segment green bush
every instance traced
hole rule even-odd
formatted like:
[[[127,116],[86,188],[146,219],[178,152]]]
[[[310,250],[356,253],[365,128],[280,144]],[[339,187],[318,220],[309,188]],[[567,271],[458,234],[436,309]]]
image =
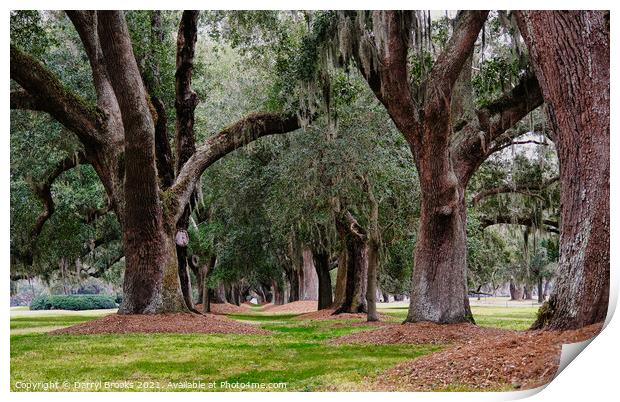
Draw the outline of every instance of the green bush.
[[[40,296],[35,298],[30,305],[30,310],[50,310],[54,309],[71,310],[82,310],[107,309],[116,308],[117,306],[113,297],[102,295],[56,295],[52,296]]]

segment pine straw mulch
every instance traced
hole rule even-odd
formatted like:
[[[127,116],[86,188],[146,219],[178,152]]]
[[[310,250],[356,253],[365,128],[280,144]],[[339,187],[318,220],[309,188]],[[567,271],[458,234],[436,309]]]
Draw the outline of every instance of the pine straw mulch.
[[[352,335],[346,335],[329,342],[339,344],[347,342],[382,344],[392,343],[449,344],[446,349],[401,364],[374,378],[369,378],[369,387],[374,390],[385,391],[417,391],[448,390],[453,386],[476,390],[493,390],[509,388],[520,389],[536,388],[551,381],[558,370],[562,344],[579,342],[591,338],[601,330],[602,324],[596,324],[578,330],[566,331],[512,331],[488,328],[482,328],[469,324],[440,325],[428,323],[394,325]]]
[[[297,301],[280,305],[268,304],[263,307],[262,312],[277,313],[290,313],[292,314],[313,312],[317,310],[318,306],[318,300],[305,300],[303,301]]]
[[[218,315],[233,314],[242,314],[250,312],[250,307],[242,304],[243,305],[238,306],[234,304],[228,303],[210,303],[210,313]],[[195,309],[202,312],[203,310],[203,306],[204,305],[200,304],[195,305]]]
[[[465,342],[471,339],[495,335],[505,334],[509,331],[493,328],[480,327],[472,324],[463,323],[459,324],[441,325],[428,322],[421,322],[412,324],[387,323],[378,329],[344,335],[330,340],[329,343],[337,345],[341,344],[360,343],[380,345],[391,344],[438,344],[443,345],[458,342]],[[362,317],[366,314],[358,314]]]
[[[101,318],[49,332],[52,334],[79,334],[83,335],[94,334],[158,333],[182,333],[186,334],[193,333],[210,334],[214,333],[233,334],[270,334],[270,332],[249,324],[242,323],[228,318],[211,314],[179,313],[172,313],[168,314],[138,315],[124,315],[112,314]]]
[[[324,309],[322,310],[314,311],[303,314],[293,318],[296,320],[328,320],[351,319],[363,319],[365,324],[372,324],[367,322],[366,321],[367,317],[366,313],[342,313],[335,315],[333,314],[336,309]],[[392,317],[382,314],[377,314],[380,321],[376,322],[375,321],[376,325],[390,325],[384,321],[389,321]],[[350,343],[349,341],[344,343]]]

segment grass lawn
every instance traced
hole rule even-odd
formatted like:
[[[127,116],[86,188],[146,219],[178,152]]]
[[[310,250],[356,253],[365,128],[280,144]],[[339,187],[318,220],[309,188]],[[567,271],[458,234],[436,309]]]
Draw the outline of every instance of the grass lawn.
[[[492,306],[472,306],[471,308],[476,324],[485,327],[494,327],[512,330],[527,330],[536,319],[537,306],[512,307]],[[407,317],[407,307],[391,307],[381,308],[377,309],[382,313],[403,321]]]
[[[130,385],[134,388],[119,390],[140,390],[141,386],[153,390],[193,390],[177,388],[183,381],[202,382],[203,390],[238,390],[220,387],[222,382],[235,383],[286,383],[286,387],[277,390],[300,391],[342,390],[364,390],[363,380],[365,376],[377,374],[398,363],[440,350],[439,346],[421,345],[328,345],[323,342],[330,338],[370,328],[351,325],[352,321],[303,321],[293,319],[293,314],[263,314],[253,311],[246,314],[234,314],[229,317],[273,331],[272,335],[135,334],[117,335],[47,335],[45,331],[97,318],[91,314],[65,314],[57,311],[55,315],[11,317],[11,389],[17,391],[26,384],[57,383],[50,390],[104,390],[105,382],[115,382],[114,386]],[[477,322],[482,325],[525,330],[535,318],[536,308],[474,307],[474,312]],[[396,320],[404,318],[407,309],[381,309]],[[81,387],[86,383],[91,383],[87,389]]]

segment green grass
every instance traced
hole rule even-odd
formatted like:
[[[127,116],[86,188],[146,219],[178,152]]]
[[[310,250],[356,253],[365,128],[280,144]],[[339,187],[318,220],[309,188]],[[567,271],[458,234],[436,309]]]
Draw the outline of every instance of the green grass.
[[[493,327],[512,330],[527,330],[536,319],[537,306],[513,307],[489,306],[472,306],[471,308],[476,324],[485,327]],[[389,307],[378,310],[382,313],[401,320],[406,318],[408,309],[405,307]]]
[[[11,390],[17,390],[17,382],[43,383],[58,382],[60,388],[52,390],[79,390],[74,382],[118,382],[129,381],[135,386],[141,384],[158,385],[160,390],[173,390],[168,382],[199,381],[207,384],[215,381],[217,391],[221,382],[286,383],[286,390],[306,391],[359,389],[365,376],[376,374],[400,362],[439,350],[438,346],[412,345],[361,346],[357,345],[328,345],[322,341],[333,337],[369,328],[353,327],[346,324],[321,321],[310,322],[291,319],[293,315],[239,315],[245,321],[260,321],[262,327],[273,331],[272,335],[255,335],[145,334],[77,336],[73,335],[50,335],[43,333],[24,333],[11,336]],[[12,318],[12,328],[23,330],[71,325],[92,317],[59,316],[53,317]]]
[[[245,314],[234,314],[229,317],[273,331],[272,335],[196,334],[51,335],[43,332],[97,318],[92,314],[69,314],[62,312],[43,315],[20,315],[11,317],[11,389],[18,392],[18,383],[57,383],[58,387],[49,390],[104,390],[105,382],[133,385],[128,390],[140,390],[138,386],[150,386],[149,390],[174,390],[175,383],[186,381],[201,382],[205,389],[224,391],[220,383],[286,383],[287,391],[364,390],[364,377],[380,374],[385,369],[401,362],[440,350],[439,346],[417,345],[328,345],[325,340],[353,332],[368,330],[370,326],[351,325],[356,320],[320,321],[295,320],[295,314],[267,314],[252,310]],[[535,319],[536,307],[471,307],[478,325],[514,329],[527,329]],[[406,318],[407,308],[389,308],[379,310],[399,320]],[[81,389],[77,383],[95,383],[93,388]],[[457,384],[445,390],[459,390]]]

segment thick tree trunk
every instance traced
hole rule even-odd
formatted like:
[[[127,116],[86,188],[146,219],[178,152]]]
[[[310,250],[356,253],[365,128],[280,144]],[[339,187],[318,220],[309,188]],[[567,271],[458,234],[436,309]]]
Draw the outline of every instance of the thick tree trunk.
[[[533,299],[532,294],[532,289],[531,285],[527,284],[525,284],[523,290],[523,298],[526,300],[531,300]]]
[[[539,304],[543,303],[544,299],[543,290],[543,281],[542,277],[539,277],[537,283],[537,300]]]
[[[466,283],[467,256],[465,222],[465,207],[462,188],[452,188],[453,194],[446,195],[453,200],[458,197],[457,203],[449,203],[433,202],[428,193],[423,195],[421,214],[414,259],[414,267],[411,286],[412,290],[407,322],[429,321],[443,323],[473,322],[473,317],[470,310]]]
[[[336,285],[334,293],[334,298],[333,302],[332,307],[336,308],[343,304],[345,299],[346,288],[347,278],[347,254],[346,246],[344,246],[343,250],[341,250],[338,261],[338,264],[336,280]]]
[[[176,257],[173,235],[166,233],[171,224],[165,220],[159,193],[158,177],[155,164],[154,125],[146,100],[146,93],[138,70],[124,17],[121,12],[101,11],[98,15],[99,34],[108,74],[120,108],[124,131],[124,168],[125,172],[124,193],[123,245],[126,258],[123,301],[118,312],[128,314],[187,310],[180,291]],[[174,274],[169,270],[174,264]]]
[[[523,288],[520,284],[516,283],[511,280],[510,283],[509,288],[510,292],[511,300],[522,300],[523,298]]]
[[[285,304],[286,300],[285,298],[286,294],[286,293],[283,287],[275,280],[272,281],[273,303],[276,305],[281,305]]]
[[[214,298],[214,302],[220,304],[225,303],[228,301],[227,296],[226,286],[221,282],[219,282],[217,287],[215,290]]]
[[[300,283],[300,300],[318,300],[318,293],[319,281],[316,268],[315,270],[313,254],[310,248],[304,248],[302,252],[302,270],[303,274]]]
[[[211,297],[212,292],[208,285],[209,276],[211,272],[215,265],[216,259],[215,255],[211,255],[207,260],[206,264],[203,266],[202,271],[201,279],[202,285],[202,294],[201,298],[203,306],[203,312],[208,313],[211,311],[210,306],[212,295]]]
[[[366,296],[368,261],[366,244],[355,236],[351,235],[347,237],[347,266],[345,296],[343,303],[335,310],[334,314],[347,313],[361,313],[367,311]]]
[[[187,247],[181,247],[177,245],[176,248],[177,259],[179,280],[180,280],[180,285],[185,303],[190,310],[193,310],[192,289],[191,285],[191,281],[188,269],[187,252]]]
[[[610,58],[609,11],[524,11],[518,13],[519,27],[529,49],[531,59],[547,105],[548,117],[554,133],[560,166],[561,222],[560,227],[560,256],[557,281],[553,294],[533,327],[556,329],[574,329],[605,320],[609,301],[610,231],[609,199],[610,147]]]
[[[329,254],[325,252],[314,252],[314,266],[315,266],[318,279],[318,310],[330,308],[333,302],[332,295],[332,286],[329,265]]]
[[[295,270],[289,271],[290,275],[289,276],[290,292],[288,302],[294,302],[300,300],[300,296],[299,287],[300,289],[299,280],[299,272]]]
[[[368,269],[367,270],[367,289],[366,293],[367,307],[368,312],[367,317],[367,321],[377,321],[379,320],[376,307],[377,297],[377,277],[378,255],[379,251],[378,244],[372,241],[370,241],[367,248]]]

